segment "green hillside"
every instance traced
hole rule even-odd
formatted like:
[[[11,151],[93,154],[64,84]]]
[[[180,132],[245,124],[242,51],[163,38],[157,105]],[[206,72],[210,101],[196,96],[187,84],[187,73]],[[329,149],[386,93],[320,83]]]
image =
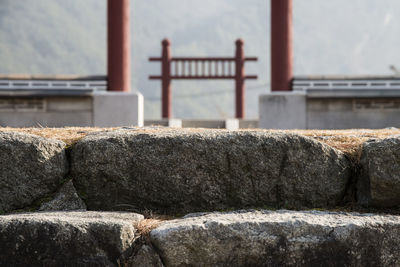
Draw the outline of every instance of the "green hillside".
[[[1,0],[0,11],[0,63],[1,61],[0,73],[35,73],[54,74],[58,73],[71,74],[84,74],[105,73],[105,57],[106,39],[105,22],[105,4],[95,0],[75,1],[33,0]]]

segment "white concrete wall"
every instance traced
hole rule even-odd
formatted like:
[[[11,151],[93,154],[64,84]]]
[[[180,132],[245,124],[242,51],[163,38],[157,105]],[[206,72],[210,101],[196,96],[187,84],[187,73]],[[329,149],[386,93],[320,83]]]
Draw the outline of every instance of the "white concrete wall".
[[[395,96],[389,97],[382,94],[382,90],[377,91],[374,98],[371,90],[366,98],[359,95],[334,95],[331,89],[329,97],[322,95],[309,94],[305,92],[275,92],[260,96],[259,100],[260,112],[260,128],[275,129],[336,129],[369,128],[374,129],[390,127],[400,127],[400,96]]]
[[[0,127],[61,127],[70,126],[91,127],[95,126],[100,127],[131,126],[143,126],[143,96],[139,93],[124,93],[105,92],[82,96],[67,96],[13,97],[0,96]]]
[[[94,94],[93,99],[93,126],[98,127],[130,126],[143,126],[143,120],[144,116],[143,111],[144,107],[143,100],[143,96],[137,92],[132,93],[116,92],[102,92]]]
[[[275,129],[304,129],[307,127],[306,108],[306,95],[303,93],[292,92],[276,93],[265,94],[267,95],[261,95],[259,99],[259,107],[260,115],[259,126],[260,128]]]

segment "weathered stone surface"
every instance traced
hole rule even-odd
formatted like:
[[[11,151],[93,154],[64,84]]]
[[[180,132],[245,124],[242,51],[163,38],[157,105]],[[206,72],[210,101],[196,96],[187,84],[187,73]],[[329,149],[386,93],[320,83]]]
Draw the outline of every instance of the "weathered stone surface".
[[[371,140],[363,144],[363,148],[361,158],[361,174],[358,180],[357,187],[358,200],[361,205],[372,206],[384,208],[400,206],[400,137],[393,137],[382,140]]]
[[[196,211],[206,211],[230,208],[240,208],[270,205],[281,207],[323,207],[337,205],[342,199],[350,174],[349,162],[342,153],[312,139],[296,135],[282,134],[270,134],[260,131],[241,131],[233,132],[217,130],[143,129],[141,130],[125,130],[89,135],[77,143],[72,150],[72,175],[78,191],[90,209],[120,209],[128,207],[134,210],[147,209],[171,213],[184,213]]]
[[[400,266],[400,216],[383,216],[368,214],[345,214],[313,211],[305,212],[283,211],[244,211],[228,213],[213,213],[200,216],[193,215],[188,218],[166,222],[150,233],[150,239],[166,266],[337,266]]]
[[[56,191],[68,170],[68,164],[64,148],[65,144],[60,141],[50,139],[46,139],[35,135],[12,132],[0,132],[0,213],[22,208],[30,205],[36,200]]]
[[[54,212],[50,213],[35,213],[0,216],[0,266],[116,266],[118,258],[130,249],[136,237],[133,224],[137,221],[143,219],[142,215],[131,213],[73,212]]]
[[[150,245],[143,245],[135,255],[130,259],[126,262],[124,264],[125,267],[134,267],[138,266],[145,267],[162,267],[164,266],[159,256]]]
[[[39,211],[61,211],[82,210],[86,210],[86,205],[78,195],[73,184],[71,180],[62,185],[62,186],[51,201],[41,204]]]

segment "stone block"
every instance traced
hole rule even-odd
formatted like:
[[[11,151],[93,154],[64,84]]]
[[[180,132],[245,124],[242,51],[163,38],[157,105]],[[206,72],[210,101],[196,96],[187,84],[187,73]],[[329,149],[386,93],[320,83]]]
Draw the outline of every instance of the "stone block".
[[[306,94],[302,92],[273,92],[268,94],[260,96],[259,101],[260,116],[259,123],[259,128],[276,129],[307,129],[307,118],[306,107],[307,103]]]
[[[291,211],[239,211],[237,212],[201,214],[190,215],[185,218],[166,222],[150,233],[150,240],[166,266],[338,266],[352,266],[356,267],[371,266],[400,266],[400,216],[347,213],[322,212],[314,211],[303,212]]]
[[[383,208],[400,207],[400,136],[379,140],[371,140],[363,144],[361,159],[361,174],[358,179],[357,190],[359,204],[367,206],[379,207]]]
[[[82,210],[86,210],[86,205],[78,195],[71,180],[63,184],[57,192],[52,200],[41,204],[38,211],[61,211]]]
[[[143,126],[143,112],[144,107],[143,100],[143,96],[138,92],[129,93],[121,92],[98,92],[93,95],[93,126],[98,127],[106,127],[129,126]]]
[[[68,212],[53,212],[49,213],[35,213],[0,216],[0,266],[118,266],[118,260],[131,252],[133,242],[137,237],[134,223],[142,220],[144,216],[133,213]]]
[[[225,129],[230,130],[235,130],[239,129],[239,120],[237,119],[225,119]]]
[[[68,171],[68,163],[65,151],[65,143],[57,140],[43,138],[35,135],[13,132],[0,132],[0,212],[6,212],[27,207],[31,205],[36,201],[51,194],[57,190]]]
[[[277,207],[331,207],[339,204],[343,198],[351,171],[350,163],[342,153],[313,139],[291,134],[270,134],[258,131],[192,130],[165,128],[154,130],[146,129],[121,130],[88,135],[73,146],[71,156],[71,174],[78,192],[84,192],[86,205],[92,210],[110,210],[129,208],[135,210],[149,209],[170,214],[233,208],[272,206]]]

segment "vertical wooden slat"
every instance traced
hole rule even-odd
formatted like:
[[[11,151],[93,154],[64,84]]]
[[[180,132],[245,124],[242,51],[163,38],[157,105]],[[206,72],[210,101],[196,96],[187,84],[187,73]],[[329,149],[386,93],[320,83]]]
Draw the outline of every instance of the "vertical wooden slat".
[[[117,1],[113,0],[108,0],[107,5],[107,25],[108,23],[107,32],[107,61],[108,83],[107,91],[118,91],[129,92],[131,89],[131,79],[130,48],[131,50],[130,41],[130,23],[129,0],[121,0]]]
[[[244,64],[245,62],[244,51],[243,47],[244,43],[240,38],[236,42],[236,47],[235,66],[236,100],[236,118],[241,119],[245,118],[245,105],[244,107],[245,99],[245,73]]]
[[[170,42],[167,38],[162,41],[162,95],[162,118],[171,118],[172,113],[171,110],[172,99],[171,88],[171,73],[170,69],[171,65],[171,59]]]
[[[271,91],[292,91],[291,83],[293,78],[293,25],[292,27],[293,19],[293,0],[271,0]]]

